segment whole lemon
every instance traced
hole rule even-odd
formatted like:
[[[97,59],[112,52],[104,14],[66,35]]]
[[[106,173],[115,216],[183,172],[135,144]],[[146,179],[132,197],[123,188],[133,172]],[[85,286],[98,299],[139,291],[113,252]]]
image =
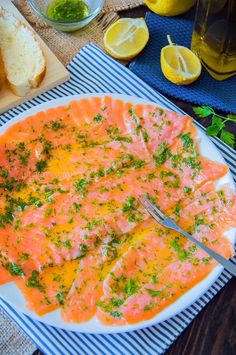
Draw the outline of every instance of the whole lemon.
[[[149,9],[156,13],[156,14],[164,16],[175,16],[183,13],[189,10],[196,2],[196,0],[144,0],[145,4],[149,7]]]

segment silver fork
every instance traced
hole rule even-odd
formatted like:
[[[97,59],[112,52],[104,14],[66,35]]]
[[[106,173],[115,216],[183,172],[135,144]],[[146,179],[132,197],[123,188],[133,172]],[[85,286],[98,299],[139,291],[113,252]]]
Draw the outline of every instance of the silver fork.
[[[208,255],[214,259],[233,275],[236,276],[236,265],[230,260],[228,260],[223,257],[217,253],[200,242],[191,235],[186,232],[181,228],[171,219],[165,216],[145,195],[142,195],[143,199],[147,202],[145,203],[142,199],[138,198],[139,201],[151,216],[160,224],[165,227],[176,231],[182,234],[199,247],[205,251]]]

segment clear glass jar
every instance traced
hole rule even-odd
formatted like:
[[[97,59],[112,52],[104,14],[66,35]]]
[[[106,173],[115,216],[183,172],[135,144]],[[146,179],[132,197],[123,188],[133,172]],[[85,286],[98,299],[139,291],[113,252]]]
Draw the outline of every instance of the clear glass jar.
[[[223,80],[235,74],[236,74],[236,0],[198,0],[192,39],[191,49],[200,59],[203,65],[208,71],[212,77],[218,80]]]

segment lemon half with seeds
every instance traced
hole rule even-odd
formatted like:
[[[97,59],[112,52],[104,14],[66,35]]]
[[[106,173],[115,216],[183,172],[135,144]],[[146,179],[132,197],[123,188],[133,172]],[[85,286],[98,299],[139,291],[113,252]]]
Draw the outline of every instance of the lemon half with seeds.
[[[149,38],[149,32],[146,24],[144,18],[122,18],[117,21],[108,28],[104,36],[104,41],[105,51],[113,57],[118,59],[129,60],[135,57],[139,53],[143,50],[147,43]]]
[[[202,67],[199,58],[189,49],[187,47],[174,45],[171,40],[169,34],[167,37],[170,44],[162,48],[160,62],[161,60],[161,68],[164,75],[168,80],[175,84],[180,85],[188,85],[195,81],[200,76]]]

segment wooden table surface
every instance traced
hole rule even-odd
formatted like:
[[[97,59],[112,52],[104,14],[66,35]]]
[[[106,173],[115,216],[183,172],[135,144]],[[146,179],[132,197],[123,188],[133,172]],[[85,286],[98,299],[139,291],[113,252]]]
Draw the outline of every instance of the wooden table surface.
[[[228,283],[200,313],[195,319],[178,338],[165,354],[166,355],[236,355],[236,277]],[[201,119],[201,121],[194,115],[191,103],[188,103],[167,97],[173,102],[191,116],[200,121],[206,128],[209,123],[209,119]],[[130,10],[123,11],[118,14],[122,17],[144,17],[147,10],[146,6],[140,6],[140,7]],[[235,125],[229,123],[227,127],[231,132],[235,133]],[[42,355],[39,350],[32,355]]]

